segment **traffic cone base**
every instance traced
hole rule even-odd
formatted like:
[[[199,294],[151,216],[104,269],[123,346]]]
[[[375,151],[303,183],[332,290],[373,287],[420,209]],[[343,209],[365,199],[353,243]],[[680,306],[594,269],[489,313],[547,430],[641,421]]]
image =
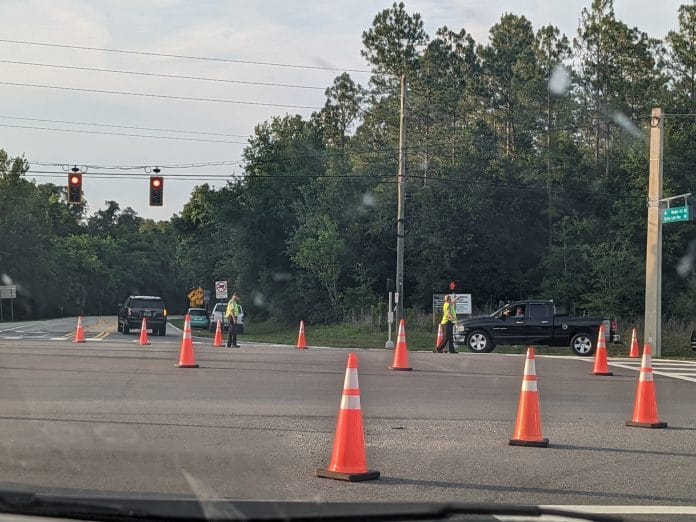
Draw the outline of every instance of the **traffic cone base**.
[[[642,422],[626,421],[626,426],[634,427],[655,428],[663,428],[667,427],[667,422],[658,422],[652,423]]]
[[[411,371],[412,369],[409,365],[409,359],[405,333],[405,321],[401,319],[398,332],[397,344],[394,353],[392,365],[388,367],[390,370],[403,371]]]
[[[199,368],[199,365],[197,364],[180,364],[178,363],[173,366],[180,368]]]
[[[363,473],[346,473],[334,472],[327,469],[316,469],[316,475],[317,477],[354,482],[370,480],[376,479],[380,477],[380,472],[378,471],[369,470]]]
[[[549,443],[549,439],[543,438],[537,441],[530,440],[512,439],[509,440],[509,445],[517,446],[540,447],[548,447]]]
[[[613,372],[590,372],[591,375],[608,376],[613,376]]]

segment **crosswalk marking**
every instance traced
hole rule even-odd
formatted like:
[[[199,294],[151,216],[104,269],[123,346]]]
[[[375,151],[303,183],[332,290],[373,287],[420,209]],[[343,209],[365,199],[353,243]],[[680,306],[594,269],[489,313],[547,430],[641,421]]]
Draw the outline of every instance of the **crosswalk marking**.
[[[652,362],[653,374],[692,382],[696,382],[696,361],[679,361],[660,359],[659,360],[653,359]],[[611,358],[608,362],[609,366],[613,366],[636,371],[640,371],[641,359],[615,359]]]

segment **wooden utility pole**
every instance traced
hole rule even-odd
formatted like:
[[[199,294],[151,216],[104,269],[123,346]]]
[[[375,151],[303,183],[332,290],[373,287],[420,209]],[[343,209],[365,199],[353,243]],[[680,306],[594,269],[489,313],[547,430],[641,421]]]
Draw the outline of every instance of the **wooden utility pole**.
[[[406,138],[405,115],[406,93],[406,80],[405,75],[401,75],[401,82],[400,111],[400,130],[399,147],[397,185],[398,195],[396,228],[397,230],[397,252],[396,275],[396,291],[395,295],[396,303],[396,312],[395,316],[397,328],[403,316],[404,291],[404,242],[405,226],[404,219],[405,215],[406,167],[406,152],[405,148]]]
[[[649,173],[647,225],[645,296],[644,337],[644,342],[651,344],[652,352],[655,357],[661,357],[661,293],[662,271],[662,234],[660,201],[663,196],[663,146],[664,114],[661,108],[653,108],[651,117],[650,126]]]

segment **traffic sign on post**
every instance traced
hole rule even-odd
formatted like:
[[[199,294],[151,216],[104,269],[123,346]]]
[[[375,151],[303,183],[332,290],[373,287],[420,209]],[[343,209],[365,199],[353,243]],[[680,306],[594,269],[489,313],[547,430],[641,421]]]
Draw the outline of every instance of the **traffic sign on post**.
[[[663,223],[680,222],[689,221],[691,217],[691,208],[688,206],[682,206],[680,207],[675,207],[663,209],[662,214],[662,219]]]
[[[227,281],[216,281],[215,284],[216,299],[228,299],[228,290]]]

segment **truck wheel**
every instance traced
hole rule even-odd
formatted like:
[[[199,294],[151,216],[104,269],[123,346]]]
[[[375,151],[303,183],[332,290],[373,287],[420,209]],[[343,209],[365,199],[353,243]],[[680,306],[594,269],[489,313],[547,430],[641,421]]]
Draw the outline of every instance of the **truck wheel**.
[[[595,344],[590,333],[579,333],[573,336],[570,343],[570,346],[574,353],[579,356],[592,356],[595,352]]]
[[[122,330],[124,334],[128,335],[129,333],[129,327],[127,323],[125,323],[123,324],[123,328]]]
[[[481,330],[474,330],[467,338],[466,343],[469,350],[475,353],[491,353],[495,347],[488,334]]]
[[[122,332],[122,325],[120,321],[118,321],[117,324],[117,332]]]
[[[166,334],[166,326],[159,328],[159,336],[165,336]]]

